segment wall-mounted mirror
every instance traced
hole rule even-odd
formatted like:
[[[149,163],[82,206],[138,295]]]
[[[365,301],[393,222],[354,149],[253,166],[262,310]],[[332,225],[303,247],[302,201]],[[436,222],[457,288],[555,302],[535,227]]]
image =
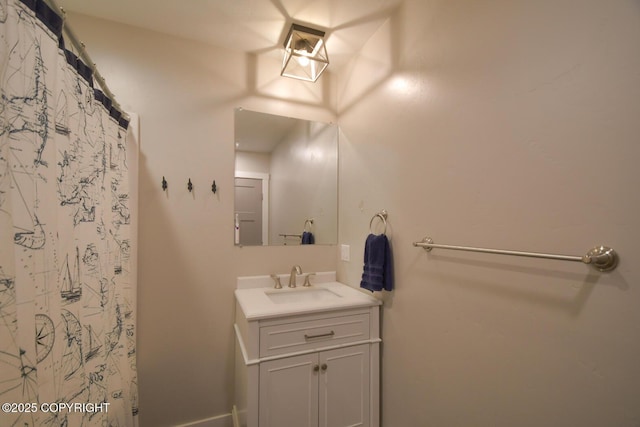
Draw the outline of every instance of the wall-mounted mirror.
[[[244,246],[269,245],[336,244],[338,225],[337,197],[338,171],[338,127],[334,124],[302,120],[240,109],[235,110],[235,244]]]

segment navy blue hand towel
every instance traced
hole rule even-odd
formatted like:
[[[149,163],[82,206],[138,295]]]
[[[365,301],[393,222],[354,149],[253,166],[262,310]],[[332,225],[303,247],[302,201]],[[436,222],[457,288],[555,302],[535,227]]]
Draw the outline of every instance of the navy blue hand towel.
[[[391,250],[389,242],[386,235],[377,235],[369,234],[366,240],[364,255],[364,267],[360,287],[372,291],[380,291],[384,290],[389,291],[393,290],[393,278]]]
[[[313,234],[310,232],[306,232],[306,231],[302,233],[301,245],[302,244],[313,244],[315,243],[315,239]]]

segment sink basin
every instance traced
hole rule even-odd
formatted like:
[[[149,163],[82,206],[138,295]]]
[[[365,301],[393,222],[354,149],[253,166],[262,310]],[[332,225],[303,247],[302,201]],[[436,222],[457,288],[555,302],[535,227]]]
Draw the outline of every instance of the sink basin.
[[[341,296],[333,292],[329,289],[323,288],[299,288],[295,289],[286,289],[265,291],[265,293],[272,302],[278,304],[298,303],[319,302],[328,302],[342,298]]]
[[[272,277],[268,275],[239,277],[237,283],[237,289],[234,291],[237,307],[248,321],[260,320],[293,315],[316,313],[327,311],[347,309],[380,305],[381,301],[367,292],[346,285],[335,280],[335,272],[317,272],[311,287],[305,287],[300,284],[295,288],[284,287],[280,289],[275,289]],[[287,274],[281,274],[282,278],[288,280]]]

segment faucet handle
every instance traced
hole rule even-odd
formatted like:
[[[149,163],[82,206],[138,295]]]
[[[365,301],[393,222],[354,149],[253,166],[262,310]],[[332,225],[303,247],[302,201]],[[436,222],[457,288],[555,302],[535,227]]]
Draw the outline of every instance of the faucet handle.
[[[280,281],[280,277],[279,276],[275,274],[271,274],[270,276],[274,281],[275,283],[274,288],[277,289],[281,289],[282,287],[282,285]]]
[[[303,286],[305,287],[309,287],[311,286],[310,279],[311,276],[315,276],[317,274],[315,273],[309,273],[305,276],[305,280]]]

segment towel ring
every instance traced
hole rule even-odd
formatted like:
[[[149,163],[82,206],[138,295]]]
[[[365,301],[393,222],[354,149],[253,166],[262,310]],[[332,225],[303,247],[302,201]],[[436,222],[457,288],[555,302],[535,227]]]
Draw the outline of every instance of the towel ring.
[[[377,213],[371,218],[369,226],[371,234],[375,234],[374,233],[372,229],[372,225],[375,218],[380,218],[382,221],[384,225],[384,229],[382,233],[382,234],[386,234],[387,227],[387,223],[386,218],[387,220],[388,215],[387,211],[384,209]]]
[[[313,219],[306,219],[304,224],[303,231],[307,232],[311,232],[311,226],[313,225],[314,221]],[[309,225],[309,230],[307,230],[307,225]]]

